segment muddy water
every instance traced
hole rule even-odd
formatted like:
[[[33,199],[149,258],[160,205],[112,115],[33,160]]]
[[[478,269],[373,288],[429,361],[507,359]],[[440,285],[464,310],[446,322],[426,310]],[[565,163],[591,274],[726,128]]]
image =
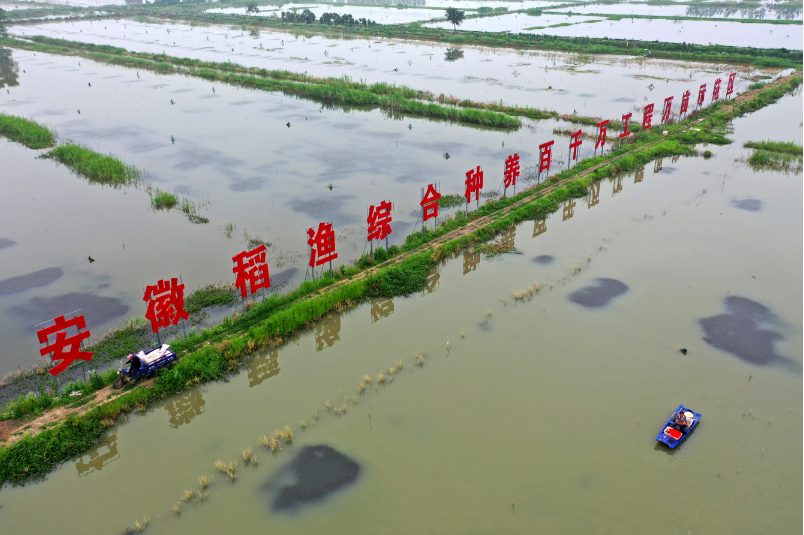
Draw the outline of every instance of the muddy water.
[[[277,349],[255,355],[245,371],[228,382],[194,389],[114,429],[96,450],[60,468],[43,483],[0,493],[2,522],[12,532],[45,531],[118,532],[148,514],[152,533],[209,533],[227,531],[407,533],[414,530],[451,533],[543,530],[556,533],[799,533],[801,521],[802,176],[752,171],[738,160],[748,155],[741,143],[761,137],[801,141],[801,99],[798,95],[735,123],[734,146],[711,148],[714,158],[664,159],[632,174],[603,182],[589,197],[571,202],[543,222],[526,222],[505,236],[523,253],[490,260],[468,253],[446,261],[433,274],[427,291],[409,298],[370,302],[325,320]],[[735,297],[758,304],[770,313],[761,329],[775,333],[773,351],[793,364],[749,362],[706,341],[700,320],[726,314]],[[270,493],[298,464],[309,463],[312,450],[332,466],[359,465],[354,481],[345,481],[324,499],[285,514]],[[184,490],[197,487],[196,476],[213,472],[213,461],[240,459],[240,478],[232,485],[218,476],[205,502],[186,504],[179,518],[169,510]],[[681,446],[672,451],[656,445],[655,436],[679,402],[704,414],[700,424]],[[294,445],[274,457],[257,445],[257,437],[287,424],[295,429]],[[589,307],[570,296],[600,284],[600,278],[622,283],[603,306]],[[372,388],[340,417],[326,413],[323,403],[355,395],[361,375],[372,374]],[[400,360],[405,364],[392,383],[377,387],[375,375]],[[537,282],[542,286],[530,301],[516,302],[512,294]],[[90,516],[60,497],[76,495],[95,505]],[[240,450],[251,445],[260,465],[244,470]],[[302,432],[297,422],[318,408],[322,419]],[[757,199],[760,210],[742,210],[734,200]],[[418,349],[428,355],[420,368],[411,357]],[[34,515],[47,502],[52,514]]]
[[[603,56],[596,57],[478,47],[459,47],[460,54],[446,55],[451,47],[446,45],[395,40],[348,40],[295,36],[289,33],[263,31],[252,34],[220,26],[194,27],[187,25],[148,25],[130,21],[58,23],[11,28],[14,35],[39,35],[122,47],[132,50],[221,62],[229,60],[242,65],[309,73],[313,76],[332,77],[348,76],[355,80],[404,84],[418,89],[480,101],[493,101],[571,113],[575,109],[580,114],[595,116],[612,107],[619,108],[624,103],[641,104],[652,95],[647,78],[662,80],[664,90],[680,95],[691,84],[709,83],[713,73],[728,74],[727,67],[708,64],[683,63]],[[749,82],[738,79],[737,90],[741,91]],[[756,71],[744,71],[743,76],[752,77]]]

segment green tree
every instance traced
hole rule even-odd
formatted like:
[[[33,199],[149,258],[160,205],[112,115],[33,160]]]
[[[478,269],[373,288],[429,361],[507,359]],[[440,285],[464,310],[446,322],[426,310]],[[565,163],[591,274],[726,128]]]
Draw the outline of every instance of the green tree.
[[[251,2],[247,4],[247,5],[245,13],[247,14],[252,13],[259,13],[259,9],[256,3],[255,2]]]
[[[454,30],[455,32],[458,26],[462,23],[465,18],[465,12],[456,8],[447,8],[445,14],[446,19],[453,24]]]
[[[306,23],[307,24],[311,24],[315,22],[316,18],[315,14],[308,9],[304,9],[299,18],[300,22]]]
[[[4,10],[0,9],[0,38],[6,37],[7,35],[7,31],[5,25],[6,15]]]

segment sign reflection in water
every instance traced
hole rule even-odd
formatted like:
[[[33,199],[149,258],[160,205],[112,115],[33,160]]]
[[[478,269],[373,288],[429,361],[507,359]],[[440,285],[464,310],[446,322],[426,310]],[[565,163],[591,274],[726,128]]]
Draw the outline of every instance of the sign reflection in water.
[[[422,291],[422,295],[430,294],[434,292],[438,289],[440,277],[440,273],[437,265],[430,271],[426,280],[424,290]]]
[[[394,309],[394,304],[392,299],[388,298],[389,299],[372,299],[371,316],[372,323],[379,321],[379,319],[384,318],[393,313]]]
[[[326,347],[331,347],[335,342],[340,340],[339,335],[341,325],[340,316],[338,313],[328,315],[316,324],[316,329],[315,333],[316,337],[316,351],[321,351]]]
[[[588,206],[588,210],[595,206],[600,203],[599,202],[600,182],[598,181],[593,183],[593,185],[589,188],[590,196]]]
[[[574,209],[577,203],[572,199],[568,199],[565,203],[563,209],[563,221],[570,219],[574,216]]]
[[[170,427],[177,429],[181,425],[189,423],[197,416],[204,413],[204,408],[205,402],[199,388],[196,387],[183,394],[175,396],[172,401],[165,404],[165,409],[170,413]]]
[[[267,352],[263,352],[255,354],[248,363],[249,372],[248,370],[249,387],[257,386],[267,379],[276,375],[281,371],[278,365],[278,349],[272,349]]]
[[[634,182],[635,184],[639,182],[643,182],[644,176],[645,166],[638,168],[635,173]]]
[[[480,252],[473,252],[469,250],[465,250],[463,254],[463,274],[465,275],[472,271],[475,271],[479,263],[480,259]]]
[[[534,221],[534,227],[533,236],[534,238],[546,232],[547,231],[546,226],[546,219],[539,219]]]
[[[117,447],[116,441],[117,439],[116,434],[111,434],[105,438],[93,448],[83,455],[80,458],[75,464],[80,478],[88,475],[96,470],[100,470],[108,464],[120,457]]]

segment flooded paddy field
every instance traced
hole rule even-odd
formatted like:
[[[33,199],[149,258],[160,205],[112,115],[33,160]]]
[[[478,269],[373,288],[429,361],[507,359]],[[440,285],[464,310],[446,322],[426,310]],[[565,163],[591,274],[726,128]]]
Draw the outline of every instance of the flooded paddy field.
[[[380,24],[399,24],[430,19],[443,18],[444,14],[443,10],[409,8],[398,9],[394,7],[375,7],[355,5],[349,5],[314,4],[301,6],[292,5],[279,9],[261,9],[260,12],[251,16],[275,16],[279,17],[282,11],[289,11],[291,8],[298,13],[307,8],[315,14],[317,19],[325,13],[351,14],[355,19],[364,18]],[[210,13],[235,14],[243,14],[243,8],[216,8],[206,11]]]
[[[520,253],[489,259],[467,250],[434,269],[425,291],[408,298],[372,301],[330,316],[275,349],[255,354],[241,374],[226,382],[197,387],[114,428],[101,446],[52,473],[45,482],[0,492],[0,519],[10,532],[71,531],[121,533],[136,519],[150,518],[149,533],[203,533],[266,530],[279,533],[533,532],[572,533],[799,533],[801,524],[802,175],[752,170],[745,165],[745,141],[769,138],[801,142],[801,93],[734,123],[733,145],[707,148],[713,156],[658,160],[634,173],[602,181],[587,198],[569,202],[546,220],[526,222],[499,238],[513,241]],[[656,445],[655,436],[679,402],[704,414],[701,423],[674,451]],[[295,436],[275,457],[258,443],[258,438],[289,425]],[[216,475],[205,499],[188,499],[177,516],[171,509],[204,473]],[[751,343],[748,351],[734,351],[726,334],[738,324]],[[216,461],[241,461],[233,484],[213,468]],[[60,498],[78,495],[95,505],[91,516]],[[308,473],[319,466],[329,492],[315,493]],[[244,467],[242,449],[251,447],[259,462]],[[357,394],[365,373],[372,379],[365,393]],[[32,515],[44,502],[51,508],[49,515]],[[349,395],[346,413],[334,413]]]
[[[800,6],[792,7],[781,4],[764,4],[760,7],[743,9],[728,7],[701,5],[652,5],[636,2],[625,2],[618,4],[608,4],[590,3],[558,8],[553,11],[587,14],[595,13],[617,15],[644,15],[666,17],[734,18],[739,19],[785,20],[802,20],[802,10]]]

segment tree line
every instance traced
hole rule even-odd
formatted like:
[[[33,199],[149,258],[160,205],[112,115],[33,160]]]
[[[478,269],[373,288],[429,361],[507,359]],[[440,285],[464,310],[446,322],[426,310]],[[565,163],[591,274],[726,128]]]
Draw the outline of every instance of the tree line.
[[[352,26],[358,25],[365,26],[375,25],[377,22],[364,18],[355,19],[351,14],[346,14],[340,15],[336,13],[326,12],[318,20],[321,24]],[[300,14],[292,11],[285,12],[281,12],[281,19],[286,22],[312,24],[316,22],[316,15],[308,9],[304,9]]]

